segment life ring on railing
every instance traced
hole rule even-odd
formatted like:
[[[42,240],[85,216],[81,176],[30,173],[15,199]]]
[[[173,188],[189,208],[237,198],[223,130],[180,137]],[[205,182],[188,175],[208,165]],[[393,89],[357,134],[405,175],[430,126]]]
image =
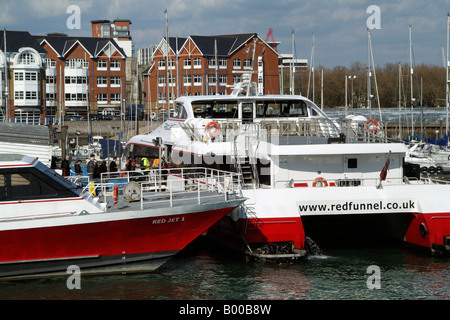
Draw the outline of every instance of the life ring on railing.
[[[116,205],[118,201],[118,187],[119,186],[115,185],[114,184],[113,195],[114,206],[116,206]]]
[[[326,187],[328,186],[328,182],[323,178],[321,177],[319,177],[315,179],[312,184],[312,187]]]
[[[378,129],[378,122],[376,120],[371,118],[372,119],[368,119],[366,123],[366,130],[371,133],[376,133]]]
[[[212,137],[220,133],[220,127],[218,123],[214,121],[210,121],[206,126],[206,130],[208,133],[210,137]]]

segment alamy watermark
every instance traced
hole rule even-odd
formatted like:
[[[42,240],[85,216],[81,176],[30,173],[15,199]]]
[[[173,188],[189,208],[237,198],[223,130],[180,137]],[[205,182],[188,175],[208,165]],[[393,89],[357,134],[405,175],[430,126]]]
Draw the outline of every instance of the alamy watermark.
[[[381,289],[381,270],[379,266],[375,265],[371,265],[367,268],[366,273],[371,275],[368,278],[366,283],[369,290],[380,289]]]
[[[375,5],[371,5],[367,8],[366,12],[367,14],[371,14],[368,18],[366,22],[366,25],[368,29],[381,29],[381,10],[379,6]]]
[[[67,7],[66,13],[71,15],[67,18],[66,25],[69,30],[70,29],[81,29],[81,10],[79,6],[75,5],[71,5]]]
[[[70,274],[66,282],[66,285],[69,290],[73,290],[75,289],[80,290],[81,288],[81,271],[79,267],[75,265],[72,265],[67,268],[66,274]]]

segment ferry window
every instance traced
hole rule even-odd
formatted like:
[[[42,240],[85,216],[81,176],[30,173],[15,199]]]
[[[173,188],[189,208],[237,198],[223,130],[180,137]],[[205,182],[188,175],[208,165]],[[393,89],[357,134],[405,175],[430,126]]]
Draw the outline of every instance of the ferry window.
[[[212,117],[215,118],[235,118],[239,115],[237,113],[238,105],[237,107],[237,102],[233,101],[216,101],[213,106],[213,110]]]
[[[278,117],[280,114],[280,107],[281,107],[279,103],[269,103],[267,106],[265,114],[266,117]]]
[[[210,103],[200,102],[196,102],[191,104],[194,112],[194,116],[197,117],[204,118],[211,117],[211,114],[212,108]]]
[[[302,116],[306,116],[307,114],[307,110],[306,103],[303,101],[297,101],[290,104],[289,113],[290,116],[297,116],[295,117]]]
[[[27,199],[40,198],[50,196],[54,196],[58,193],[55,189],[32,174],[30,173],[13,173],[10,178],[11,180],[11,192],[12,198],[17,199]]]
[[[173,113],[173,118],[178,119],[186,119],[187,117],[187,113],[185,109],[183,104],[181,103],[177,103]]]
[[[349,158],[348,161],[347,165],[349,169],[352,169],[357,168],[357,158]]]
[[[242,106],[242,118],[244,119],[253,118],[253,104],[251,103],[243,103]]]
[[[0,200],[2,200],[6,198],[6,178],[4,174],[0,174]]]
[[[209,118],[223,118],[227,119],[232,118],[236,118],[238,114],[237,111],[237,101],[215,101],[213,102],[196,102],[192,103],[192,107],[194,112],[194,117]]]

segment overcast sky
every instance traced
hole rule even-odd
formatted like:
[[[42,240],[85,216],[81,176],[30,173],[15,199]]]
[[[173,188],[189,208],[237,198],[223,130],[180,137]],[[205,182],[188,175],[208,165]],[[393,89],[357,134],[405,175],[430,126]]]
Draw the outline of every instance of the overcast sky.
[[[164,35],[164,9],[168,10],[169,36],[207,35],[241,33],[258,33],[263,40],[271,27],[276,41],[281,42],[279,53],[291,53],[291,30],[295,30],[295,57],[310,59],[312,43],[312,33],[315,32],[315,62],[327,67],[348,66],[355,60],[367,64],[367,19],[375,26],[378,21],[380,29],[371,29],[371,36],[375,65],[383,65],[389,62],[396,63],[400,62],[409,63],[408,25],[412,24],[412,34],[415,64],[425,64],[443,65],[441,46],[446,47],[446,31],[447,15],[450,10],[450,0],[394,0],[388,1],[372,0],[211,0],[30,0],[0,0],[0,28],[10,30],[24,30],[36,35],[58,32],[81,36],[91,36],[90,20],[102,19],[113,20],[117,18],[131,20],[131,34],[137,48],[147,47],[153,44],[157,44]],[[67,8],[73,4],[80,8],[80,29],[67,29],[67,21],[73,12],[67,13]],[[374,4],[381,9],[378,17],[374,11],[367,13],[367,8]]]

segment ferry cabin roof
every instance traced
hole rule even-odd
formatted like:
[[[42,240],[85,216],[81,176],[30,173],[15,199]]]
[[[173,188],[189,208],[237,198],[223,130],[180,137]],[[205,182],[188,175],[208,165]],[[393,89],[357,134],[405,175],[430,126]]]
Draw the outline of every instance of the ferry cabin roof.
[[[295,95],[282,97],[275,95],[248,96],[187,96],[179,97],[176,101],[176,107],[172,118],[182,120],[190,118],[235,119],[244,119],[286,117],[327,117],[323,112],[308,99],[302,96]]]

